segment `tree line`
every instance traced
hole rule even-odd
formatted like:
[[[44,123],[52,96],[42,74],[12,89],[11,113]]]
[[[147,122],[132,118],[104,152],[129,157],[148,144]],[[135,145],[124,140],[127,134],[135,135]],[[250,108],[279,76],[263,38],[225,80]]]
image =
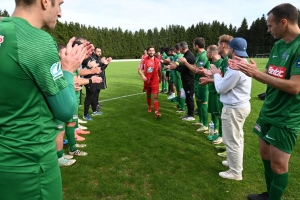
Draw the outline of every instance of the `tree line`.
[[[162,47],[170,47],[181,41],[186,41],[192,48],[193,40],[197,37],[203,37],[206,42],[206,46],[217,43],[219,35],[228,34],[234,37],[242,37],[246,39],[248,43],[247,53],[252,57],[253,57],[259,54],[269,53],[275,41],[273,37],[267,31],[266,15],[262,15],[262,17],[258,18],[249,26],[246,18],[243,19],[240,27],[232,26],[232,24],[227,25],[222,22],[214,21],[211,23],[200,22],[187,28],[180,25],[170,25],[160,29],[156,28],[147,30],[141,29],[137,31],[123,30],[120,27],[116,28],[112,28],[88,26],[74,22],[58,22],[54,30],[45,30],[54,37],[58,44],[66,44],[71,37],[76,36],[84,37],[96,46],[101,47],[104,56],[110,56],[116,59],[140,58],[144,49],[151,45],[155,47],[157,52]],[[0,10],[0,16],[9,17],[7,10]],[[298,19],[298,24],[300,27],[300,16]]]

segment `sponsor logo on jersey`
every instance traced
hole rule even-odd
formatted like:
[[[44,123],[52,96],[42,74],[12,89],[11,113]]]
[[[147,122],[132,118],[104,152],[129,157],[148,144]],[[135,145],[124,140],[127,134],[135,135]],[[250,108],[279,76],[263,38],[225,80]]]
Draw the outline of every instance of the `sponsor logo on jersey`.
[[[256,123],[254,127],[257,131],[261,132],[261,128],[259,124]]]
[[[0,35],[0,47],[1,45],[4,41],[4,36]]]
[[[269,65],[268,70],[268,74],[269,74],[275,77],[284,79],[286,74],[286,68],[282,67],[272,66],[274,65]]]
[[[53,77],[53,79],[54,81],[62,77],[63,77],[63,72],[61,68],[61,64],[62,63],[59,62],[55,63],[51,66],[50,71],[50,72]]]
[[[287,55],[287,51],[285,51],[282,56],[282,59],[285,59]]]
[[[296,62],[296,67],[299,68],[300,68],[300,57]]]
[[[275,58],[279,57],[274,55],[271,57]]]
[[[147,71],[148,73],[152,73],[154,68],[152,67],[148,67]]]

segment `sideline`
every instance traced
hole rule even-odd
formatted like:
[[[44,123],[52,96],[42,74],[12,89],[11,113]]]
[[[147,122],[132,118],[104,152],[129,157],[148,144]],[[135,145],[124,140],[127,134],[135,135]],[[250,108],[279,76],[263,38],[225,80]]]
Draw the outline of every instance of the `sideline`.
[[[135,96],[142,94],[145,94],[143,92],[141,93],[134,94],[122,96],[109,99],[98,101],[98,103],[109,101],[110,101],[114,100],[128,97]]]

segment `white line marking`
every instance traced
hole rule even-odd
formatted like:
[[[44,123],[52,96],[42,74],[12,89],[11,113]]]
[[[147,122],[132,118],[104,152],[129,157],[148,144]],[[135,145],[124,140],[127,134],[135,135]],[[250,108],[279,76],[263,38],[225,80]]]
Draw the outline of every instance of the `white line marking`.
[[[143,93],[136,93],[138,94],[124,95],[126,96],[117,97],[109,99],[99,101],[99,103],[113,100],[124,98],[128,97],[135,96],[142,94],[145,94]]]

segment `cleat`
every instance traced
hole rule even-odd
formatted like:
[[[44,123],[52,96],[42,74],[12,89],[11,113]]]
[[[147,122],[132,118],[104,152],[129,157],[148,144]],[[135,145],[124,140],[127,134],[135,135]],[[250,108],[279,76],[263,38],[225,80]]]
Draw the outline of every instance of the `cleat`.
[[[84,124],[88,122],[83,120],[82,120],[78,118],[78,123]]]
[[[72,155],[64,154],[63,153],[63,157],[69,160],[73,158],[73,156]]]
[[[184,113],[186,111],[184,110],[180,109],[175,112],[177,113]]]
[[[220,135],[217,139],[212,142],[212,144],[221,144],[223,141],[221,136]]]
[[[192,123],[193,126],[203,126],[203,124],[199,122],[195,122],[197,123]]]
[[[157,110],[155,113],[155,118],[160,118],[161,116],[161,115]]]
[[[75,137],[76,141],[84,141],[85,139],[85,138],[80,136],[75,133]]]
[[[226,147],[224,146],[218,145],[214,147],[217,149],[220,150],[226,150]]]
[[[226,158],[227,156],[227,152],[225,151],[221,153],[216,154],[218,155],[218,156]]]
[[[85,152],[77,149],[78,150],[72,151],[74,152],[69,151],[69,154],[75,156],[85,156],[89,154]]]
[[[74,159],[69,160],[63,157],[62,157],[58,159],[59,166],[61,167],[66,166],[70,166],[72,165],[77,161]]]
[[[89,134],[90,134],[90,131],[85,131],[79,128],[75,130],[75,133],[78,134],[86,134],[84,135]]]
[[[77,144],[76,142],[76,148],[83,148],[87,146],[86,144]]]
[[[203,125],[201,126],[199,126],[201,127],[196,130],[198,132],[202,132],[208,130],[208,127],[207,127]]]
[[[152,111],[152,107],[148,107],[148,112],[151,113]]]
[[[83,126],[80,124],[78,124],[78,127],[83,130],[87,130],[87,127]]]

